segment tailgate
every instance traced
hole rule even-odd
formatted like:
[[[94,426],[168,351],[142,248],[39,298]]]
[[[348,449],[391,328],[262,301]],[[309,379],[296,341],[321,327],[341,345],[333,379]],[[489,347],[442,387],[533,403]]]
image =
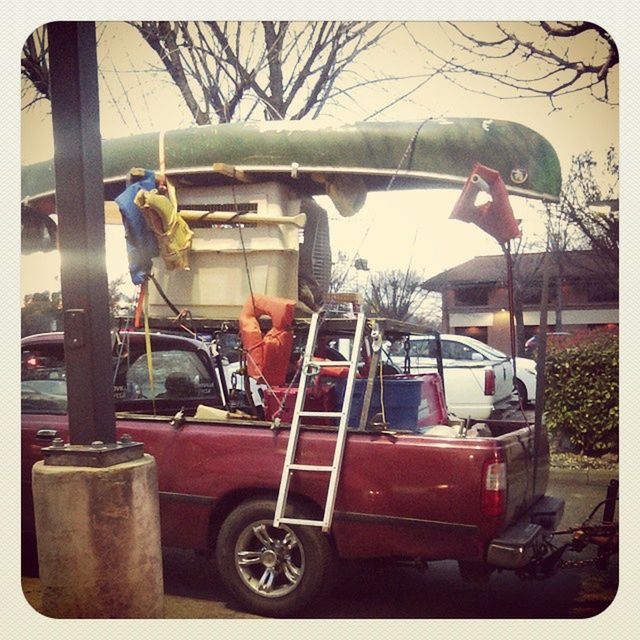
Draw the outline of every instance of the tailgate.
[[[510,359],[506,359],[501,361],[496,361],[492,364],[495,375],[495,386],[494,403],[500,402],[511,397],[513,390],[513,366]]]
[[[540,440],[537,467],[535,472],[534,447],[534,430],[533,425],[526,425],[521,428],[501,436],[497,438],[503,454],[503,458],[506,463],[507,481],[507,502],[505,518],[505,525],[514,521],[545,493],[548,481],[549,471],[549,448],[546,430],[542,429]],[[535,492],[534,489],[534,474],[535,476]]]

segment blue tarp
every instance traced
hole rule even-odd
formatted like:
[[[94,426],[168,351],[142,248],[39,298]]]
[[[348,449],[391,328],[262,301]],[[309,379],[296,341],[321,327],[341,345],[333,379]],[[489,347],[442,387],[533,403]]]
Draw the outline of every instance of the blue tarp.
[[[159,255],[159,247],[156,237],[149,227],[141,210],[134,203],[135,196],[142,189],[149,191],[156,187],[154,171],[145,170],[143,178],[136,182],[128,184],[127,188],[120,195],[115,198],[121,213],[125,229],[128,259],[131,278],[134,284],[138,285],[143,283],[146,277],[152,272],[152,258]]]

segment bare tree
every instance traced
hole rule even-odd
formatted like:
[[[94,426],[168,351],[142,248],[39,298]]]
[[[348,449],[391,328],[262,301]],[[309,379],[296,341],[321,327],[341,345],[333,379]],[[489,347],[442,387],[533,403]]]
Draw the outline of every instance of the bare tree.
[[[169,22],[136,21],[128,23],[134,32],[139,34],[157,56],[159,64],[128,69],[138,77],[141,73],[162,74],[169,78],[196,124],[265,119],[269,120],[315,118],[330,104],[342,107],[350,101],[357,104],[359,90],[368,87],[399,83],[403,86],[403,94],[391,93],[387,103],[378,106],[372,117],[423,87],[440,69],[433,69],[430,75],[398,73],[388,77],[365,63],[354,65],[393,31],[403,28],[401,23],[362,22]],[[46,26],[40,28],[26,40],[22,55],[23,109],[41,100],[49,100]],[[140,91],[142,100],[147,101],[139,79],[137,88],[124,82],[121,71],[114,65],[108,69],[109,54],[106,48],[99,70],[113,106],[125,122],[124,110],[129,109],[137,125],[133,103],[136,91]],[[98,33],[98,43],[109,32],[110,23],[101,23]],[[116,80],[107,81],[106,71]],[[119,97],[114,94],[114,88],[122,92]],[[408,88],[406,81],[416,81]]]
[[[392,270],[384,271],[372,276],[365,294],[364,302],[369,314],[376,316],[399,320],[406,321],[419,314],[421,305],[427,298],[429,291],[423,288],[424,276],[411,269],[404,270]]]
[[[250,119],[298,119],[317,116],[328,104],[339,99],[357,100],[357,89],[381,83],[415,81],[376,109],[375,115],[411,95],[435,76],[441,74],[464,89],[504,99],[536,96],[549,99],[556,109],[559,97],[586,90],[597,100],[616,105],[619,57],[616,45],[607,30],[590,22],[528,22],[432,23],[427,31],[416,23],[360,22],[232,22],[132,21],[132,25],[158,57],[160,72],[169,74],[196,124]],[[417,46],[429,69],[427,74],[409,76],[399,73],[390,78],[354,63],[394,31],[403,27]],[[23,92],[29,92],[28,105],[49,97],[46,30],[43,26],[26,39],[22,56]]]
[[[511,99],[523,97],[542,97],[548,99],[554,108],[558,108],[556,100],[565,95],[581,91],[589,92],[596,100],[611,104],[617,104],[617,91],[612,82],[618,71],[619,57],[617,46],[608,32],[598,25],[588,22],[542,22],[440,23],[447,44],[441,48],[431,42],[421,42],[413,34],[411,23],[406,26],[418,46],[443,64],[443,73],[451,82],[469,90],[503,99]],[[480,84],[474,82],[474,77],[486,81]]]
[[[398,25],[369,22],[309,22],[299,23],[266,21],[260,22],[162,22],[140,21],[131,23],[154,51],[177,87],[197,124],[249,119],[258,108],[265,120],[298,119],[317,116],[332,97],[348,90],[337,86],[337,81],[360,55],[377,44]],[[354,76],[350,90],[371,81]]]
[[[25,104],[24,108],[28,108],[41,100],[50,100],[48,57],[48,43],[45,27],[41,27],[28,36],[23,46],[21,60],[22,97]]]
[[[600,170],[591,150],[574,157],[558,203],[545,202],[545,238],[541,239],[517,240],[512,247],[514,284],[514,311],[516,319],[517,349],[520,354],[524,349],[523,318],[523,302],[538,294],[542,272],[542,253],[528,257],[526,267],[522,258],[526,252],[546,250],[551,257],[555,318],[555,331],[561,331],[563,327],[562,315],[564,303],[563,288],[566,273],[569,268],[588,270],[601,287],[617,288],[619,277],[619,214],[617,204],[618,178],[619,167],[615,148],[610,147],[607,153],[604,170]],[[575,262],[573,250],[589,249],[594,257],[592,269],[586,261]],[[608,207],[594,208],[593,204],[608,204]]]
[[[563,287],[566,269],[570,262],[571,250],[578,249],[584,246],[579,233],[573,224],[568,220],[566,216],[558,215],[557,208],[546,202],[545,209],[545,249],[551,257],[551,263],[554,269],[553,277],[555,294],[554,298],[555,320],[555,331],[563,331],[562,313],[564,304]]]
[[[595,262],[599,277],[612,283],[617,286],[619,278],[619,215],[617,203],[618,191],[619,167],[615,147],[610,147],[607,152],[604,170],[599,170],[598,164],[590,150],[573,157],[571,168],[562,189],[559,204],[547,203],[547,217],[565,222],[578,233],[572,237],[578,247],[591,249],[596,258]],[[595,205],[607,203],[609,206],[599,207]]]
[[[346,253],[339,251],[336,260],[332,262],[332,266],[329,284],[329,293],[337,293],[356,288],[355,271]]]
[[[534,253],[538,246],[537,241],[522,237],[511,241],[510,249],[512,264],[513,286],[513,312],[515,321],[516,355],[523,355],[525,343],[524,322],[524,306],[531,296],[539,293],[539,285],[543,260],[543,254]],[[506,257],[507,249],[506,245],[500,245]],[[507,267],[505,263],[504,272],[506,281]]]

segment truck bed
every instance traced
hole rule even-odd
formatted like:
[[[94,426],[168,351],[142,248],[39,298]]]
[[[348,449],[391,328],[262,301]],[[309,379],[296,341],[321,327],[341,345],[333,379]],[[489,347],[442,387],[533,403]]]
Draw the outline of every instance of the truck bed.
[[[538,485],[533,493],[533,427],[517,422],[490,423],[491,437],[439,437],[399,431],[370,432],[352,431],[348,433],[337,496],[332,536],[339,555],[345,558],[400,557],[431,559],[459,558],[483,559],[488,542],[501,533],[544,493],[549,469],[546,442],[539,460]],[[235,505],[250,496],[277,494],[289,432],[288,428],[272,429],[271,423],[256,421],[204,421],[191,418],[178,428],[171,426],[167,417],[119,415],[117,422],[118,438],[127,433],[144,444],[145,452],[154,456],[158,467],[163,545],[207,550],[212,544],[216,526]],[[23,415],[23,482],[29,484],[31,465],[42,457],[41,448],[47,444],[36,435],[44,429],[55,430],[57,436],[69,441],[66,416]],[[304,427],[300,433],[297,462],[308,464],[328,464],[337,432],[333,427]],[[481,499],[486,465],[494,462],[506,462],[508,487],[504,512],[496,516],[483,514]],[[327,491],[327,475],[306,472],[292,477],[290,498],[302,500],[321,511]],[[30,520],[30,488],[24,486],[24,519]]]

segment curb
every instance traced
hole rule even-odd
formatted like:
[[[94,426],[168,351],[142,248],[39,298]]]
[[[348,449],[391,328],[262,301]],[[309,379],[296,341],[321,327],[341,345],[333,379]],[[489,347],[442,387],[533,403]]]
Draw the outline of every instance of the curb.
[[[597,468],[580,468],[558,467],[550,466],[550,473],[560,473],[558,474],[569,473],[582,474],[599,477],[602,476],[609,476],[617,478],[619,477],[619,471],[618,467],[609,469]]]

